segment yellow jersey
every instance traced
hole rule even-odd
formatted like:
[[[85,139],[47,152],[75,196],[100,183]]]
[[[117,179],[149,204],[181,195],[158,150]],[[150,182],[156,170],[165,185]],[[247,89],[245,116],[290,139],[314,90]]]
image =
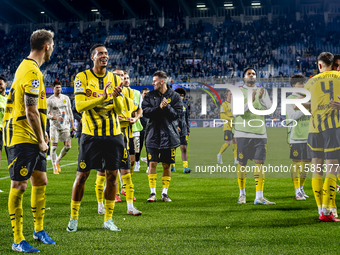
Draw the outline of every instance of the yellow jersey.
[[[123,110],[121,114],[119,114],[119,117],[124,117],[120,119],[121,129],[124,129],[128,138],[133,138],[132,131],[132,126],[129,122],[124,120],[125,117],[130,118],[132,117],[132,112],[136,111],[139,108],[134,101],[134,92],[131,88],[123,86],[122,92],[123,96],[124,100],[123,98],[124,105]]]
[[[232,129],[231,121],[233,121],[234,117],[231,111],[231,103],[230,103],[227,101],[225,101],[220,108],[220,119],[223,119],[228,121],[226,124],[224,121],[223,127],[223,131],[229,130],[233,130]]]
[[[332,109],[329,105],[330,100],[339,101],[337,95],[340,95],[340,72],[336,71],[325,71],[315,76],[308,81],[304,87],[306,89],[310,91],[311,95],[311,110],[312,116],[309,123],[309,133],[318,133],[324,131],[328,129],[336,128],[340,127],[340,121],[339,110]]]
[[[13,83],[9,92],[3,121],[3,136],[4,146],[10,147],[19,144],[24,143],[39,144],[36,136],[26,117],[25,95],[36,98],[38,98],[38,102],[37,107],[40,114],[40,118],[43,134],[45,134],[47,117],[47,107],[45,89],[43,79],[43,75],[36,61],[26,58],[20,64],[16,71]]]
[[[84,112],[82,116],[82,133],[93,136],[109,136],[121,134],[120,126],[118,116],[123,110],[123,96],[114,97],[113,94],[114,87],[118,86],[121,82],[120,77],[108,71],[102,76],[94,73],[92,69],[89,69],[77,74],[74,83],[75,104],[78,112]],[[108,97],[104,100],[102,96],[103,94],[103,89],[105,84],[110,81],[112,82],[108,89]]]

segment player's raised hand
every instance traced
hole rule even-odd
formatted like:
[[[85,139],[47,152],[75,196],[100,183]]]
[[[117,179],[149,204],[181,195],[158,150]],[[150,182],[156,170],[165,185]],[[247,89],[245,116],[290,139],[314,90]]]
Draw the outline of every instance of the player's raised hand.
[[[106,83],[103,89],[103,97],[105,100],[108,96],[108,87],[110,86],[111,82],[112,81],[110,81]]]
[[[256,101],[255,100],[256,94],[257,93],[257,89],[255,89],[252,94],[252,102]]]
[[[122,91],[122,82],[120,86],[116,86],[113,91],[113,96],[116,97],[120,95]]]

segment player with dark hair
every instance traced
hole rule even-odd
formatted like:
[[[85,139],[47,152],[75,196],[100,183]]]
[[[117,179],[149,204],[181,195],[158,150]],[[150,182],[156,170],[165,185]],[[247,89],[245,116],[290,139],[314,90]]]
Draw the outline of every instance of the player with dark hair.
[[[237,157],[237,145],[236,138],[234,138],[234,127],[232,124],[233,119],[234,121],[234,117],[231,112],[231,100],[232,94],[230,90],[227,90],[226,95],[227,99],[222,105],[220,109],[220,118],[224,120],[223,126],[224,138],[225,142],[222,146],[218,154],[217,155],[217,161],[219,164],[223,164],[222,157],[222,153],[227,150],[231,143],[231,141],[233,142],[233,146],[232,146],[234,157],[234,164],[238,164]]]
[[[45,244],[55,244],[55,241],[50,238],[44,229],[43,225],[43,221],[45,214],[46,197],[45,192],[47,183],[46,168],[46,158],[45,153],[48,149],[48,138],[46,132],[46,113],[47,109],[45,87],[43,80],[43,75],[39,68],[44,62],[49,60],[54,48],[54,43],[53,41],[54,33],[46,30],[38,30],[33,32],[30,39],[31,51],[28,57],[23,60],[16,71],[14,81],[12,85],[8,96],[5,113],[3,121],[3,137],[11,181],[11,187],[9,195],[8,208],[14,236],[14,241],[12,245],[12,250],[23,252],[39,252],[39,250],[31,246],[25,239],[23,235],[23,196],[28,184],[30,178],[32,187],[31,198],[31,206],[34,219],[34,226],[33,235],[34,239],[42,241]]]
[[[118,118],[118,114],[123,111],[123,99],[120,95],[121,89],[120,85],[121,81],[119,76],[107,71],[107,66],[109,58],[108,51],[104,46],[98,44],[91,47],[91,60],[93,61],[94,67],[77,74],[74,84],[75,100],[75,105],[78,112],[83,112],[82,117],[83,126],[79,149],[77,173],[72,192],[71,209],[71,217],[66,231],[73,232],[77,231],[79,210],[81,201],[84,194],[85,183],[90,173],[90,169],[105,169],[106,179],[106,188],[104,193],[105,201],[105,211],[103,227],[112,231],[121,231],[112,220],[112,216],[115,202],[116,182],[117,171],[120,166],[124,151],[124,146]]]
[[[305,88],[311,92],[311,110],[312,116],[309,124],[308,147],[308,155],[312,160],[311,171],[313,171],[312,182],[313,191],[318,208],[319,220],[329,222],[338,222],[340,219],[335,218],[331,209],[335,196],[336,188],[337,166],[339,164],[340,148],[340,123],[338,117],[339,111],[332,108],[332,101],[336,102],[340,100],[336,95],[340,95],[340,73],[333,70],[334,56],[328,52],[323,52],[318,57],[318,68],[320,73],[312,78],[306,83]],[[327,175],[323,183],[324,163],[324,159],[326,164],[325,171]]]
[[[292,168],[292,178],[295,191],[295,196],[296,200],[305,200],[310,196],[307,196],[303,188],[309,170],[310,158],[308,158],[307,153],[308,125],[309,127],[310,116],[304,115],[301,110],[295,110],[293,105],[289,104],[291,105],[287,105],[286,112],[286,123],[288,135],[287,137],[287,141],[290,145],[290,157],[293,161]],[[297,74],[292,76],[290,82],[291,86],[295,88],[303,88],[306,80],[305,75]],[[301,94],[293,92],[287,99],[292,99],[303,98],[306,96]]]
[[[76,131],[74,124],[74,119],[70,100],[68,96],[61,94],[62,85],[60,81],[54,81],[52,85],[53,87],[54,94],[47,99],[47,117],[50,121],[50,140],[52,145],[51,148],[51,158],[53,169],[53,174],[58,174],[61,172],[60,161],[67,153],[71,148],[70,123],[71,125],[72,131]],[[57,158],[57,147],[59,141],[64,143],[64,146],[61,151]]]
[[[238,203],[246,203],[246,195],[245,191],[246,177],[246,168],[248,160],[255,159],[255,166],[254,177],[256,185],[256,197],[253,204],[275,205],[275,203],[268,200],[263,196],[264,178],[264,174],[263,167],[266,156],[267,144],[267,136],[264,116],[253,114],[248,107],[248,91],[249,89],[253,90],[252,95],[252,103],[255,109],[259,110],[268,109],[271,107],[271,101],[268,92],[263,88],[256,88],[255,84],[256,82],[256,71],[252,68],[247,68],[243,73],[244,86],[240,88],[244,97],[244,115],[235,116],[235,132],[234,137],[237,138],[237,150],[239,163],[237,167],[237,174],[240,193]],[[264,124],[256,127],[249,125],[249,120],[257,120]]]
[[[151,192],[150,197],[146,200],[149,202],[154,202],[157,200],[156,195],[156,186],[157,174],[156,169],[158,162],[162,162],[163,170],[163,175],[162,179],[163,187],[161,201],[167,202],[171,202],[171,200],[167,194],[171,178],[170,164],[175,163],[175,148],[180,145],[180,138],[178,130],[178,119],[182,113],[183,109],[182,101],[180,97],[167,83],[167,76],[165,72],[161,71],[158,71],[153,74],[153,82],[154,90],[149,92],[145,97],[142,104],[144,115],[149,121],[146,130],[146,146],[149,169],[148,175],[149,185]]]
[[[190,135],[189,118],[189,114],[187,105],[183,102],[184,99],[186,95],[186,90],[183,88],[178,88],[174,90],[180,95],[183,105],[183,112],[180,116],[178,120],[179,124],[178,128],[180,135],[180,143],[181,155],[183,163],[183,173],[190,173],[191,171],[188,164],[187,148],[189,133]],[[175,173],[175,164],[174,164],[172,165],[171,166],[171,171]],[[173,166],[174,172],[172,169]]]

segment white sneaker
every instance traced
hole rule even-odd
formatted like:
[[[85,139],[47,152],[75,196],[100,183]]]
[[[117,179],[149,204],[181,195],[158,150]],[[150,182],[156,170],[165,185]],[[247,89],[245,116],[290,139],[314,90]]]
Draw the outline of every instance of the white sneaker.
[[[308,194],[307,196],[303,188],[300,188],[301,192],[301,193],[305,198],[309,198]]]
[[[240,195],[238,201],[239,204],[245,204],[246,202],[246,195]]]
[[[140,157],[141,161],[145,162],[146,164],[147,162],[147,157],[141,157],[141,159]]]
[[[239,164],[239,160],[238,162],[237,158],[234,159],[234,164],[237,165]]]
[[[333,216],[337,218],[338,216],[337,212],[337,208],[331,208],[330,211],[332,212]]]
[[[139,172],[140,168],[140,161],[137,161],[135,164],[134,172],[135,170],[135,172]]]
[[[306,200],[306,197],[301,193],[303,192],[298,192],[296,195],[296,200],[300,201],[305,200]]]
[[[101,215],[105,214],[105,208],[104,204],[98,204],[98,214],[102,214]]]
[[[217,155],[217,160],[218,164],[223,164],[222,157],[222,156],[219,152]]]
[[[46,158],[46,160],[51,160],[51,156],[49,154]]]
[[[76,232],[77,230],[78,222],[79,221],[71,218],[69,222],[66,230],[69,232]]]
[[[277,204],[275,202],[271,202],[265,198],[263,196],[262,198],[256,199],[254,200],[254,204],[256,205],[260,204],[269,205],[273,205]]]
[[[127,210],[127,214],[130,215],[138,216],[142,214],[142,212],[138,210],[136,210],[138,209],[134,207],[130,210]]]
[[[115,231],[121,231],[121,229],[116,226],[112,220],[108,220],[103,223],[103,228],[110,229],[108,230]]]

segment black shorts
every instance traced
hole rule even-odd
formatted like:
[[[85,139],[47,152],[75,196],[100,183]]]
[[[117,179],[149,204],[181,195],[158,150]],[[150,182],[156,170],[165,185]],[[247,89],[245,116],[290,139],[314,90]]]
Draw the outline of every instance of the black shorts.
[[[188,143],[188,135],[184,136],[181,136],[180,139],[180,145],[187,145]]]
[[[151,162],[160,162],[168,164],[172,164],[175,163],[175,154],[176,150],[175,148],[163,149],[149,148],[147,147],[146,149],[147,153],[147,157],[148,163]]]
[[[123,131],[122,136],[123,134],[124,146],[124,151],[120,166],[120,169],[124,169],[124,170],[128,169],[132,169],[131,168],[130,156],[127,144],[130,140],[131,139],[127,138],[125,133]]]
[[[2,151],[3,145],[3,133],[4,132],[0,131],[0,144],[1,148],[0,146],[0,151]]]
[[[19,144],[9,147],[5,147],[8,162],[10,177],[12,181],[21,181],[28,180],[31,176],[34,171],[35,170],[39,171],[46,172],[46,158],[45,154],[40,152],[38,144],[23,143]]]
[[[133,138],[129,138],[129,154],[131,155],[135,155],[135,150],[134,139]]]
[[[259,160],[264,160],[266,159],[267,139],[265,138],[237,138],[237,152],[238,156],[237,157],[238,161],[239,161],[243,163],[247,163],[248,160],[254,160],[252,159]]]
[[[319,133],[309,133],[308,138],[308,157],[311,158],[335,159],[337,159],[340,157],[340,128],[334,128],[332,129],[328,129]]]
[[[96,137],[85,134],[82,134],[79,147],[78,164],[77,171],[82,172],[87,172],[92,169],[115,170],[119,170],[124,151],[124,146],[123,139],[121,134],[114,136],[100,136]]]
[[[294,143],[290,144],[290,158],[294,160],[300,160],[309,159],[307,153],[307,143]]]
[[[234,133],[230,130],[225,130],[224,133],[224,140],[227,141],[231,141],[233,139],[234,135]]]

